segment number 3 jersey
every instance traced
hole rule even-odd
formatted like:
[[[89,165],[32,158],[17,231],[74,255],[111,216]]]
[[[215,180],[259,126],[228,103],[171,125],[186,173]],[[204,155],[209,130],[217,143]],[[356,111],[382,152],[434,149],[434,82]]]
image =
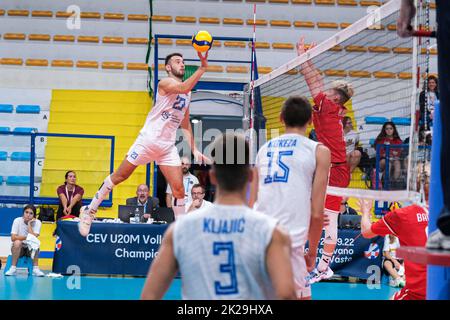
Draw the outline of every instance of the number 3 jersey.
[[[258,191],[257,200],[254,206],[256,210],[279,220],[282,226],[289,231],[293,246],[301,246],[305,244],[308,236],[311,213],[311,196],[313,179],[316,168],[316,150],[318,143],[298,134],[285,134],[267,142],[258,152],[255,164],[258,170]]]
[[[275,299],[274,292],[266,266],[266,252],[276,225],[276,220],[242,205],[221,205],[213,204],[211,207],[200,209],[177,220],[174,226],[173,237],[174,254],[178,263],[182,281],[182,299]]]
[[[163,96],[158,93],[157,94],[155,103],[148,115],[145,123],[140,132],[140,136],[146,140],[153,140],[157,139],[158,141],[167,142],[174,144],[176,139],[176,132],[184,117],[186,110],[189,106],[191,98],[191,91],[187,94],[170,94]]]

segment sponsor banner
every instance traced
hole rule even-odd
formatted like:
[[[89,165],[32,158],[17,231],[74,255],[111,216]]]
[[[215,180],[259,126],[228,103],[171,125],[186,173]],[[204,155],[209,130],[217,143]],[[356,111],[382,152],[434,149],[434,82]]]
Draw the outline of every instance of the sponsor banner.
[[[379,236],[371,239],[366,239],[361,235],[360,230],[342,229],[338,229],[338,238],[337,243],[330,265],[330,267],[334,272],[337,275],[349,277],[355,277],[363,279],[368,279],[373,273],[373,266],[376,266],[382,270],[382,251],[384,242],[384,238]],[[323,234],[319,245],[317,263],[318,263],[323,251],[324,239]]]
[[[116,274],[142,276],[146,276],[152,261],[156,255],[168,225],[112,223],[93,223],[89,235],[85,238],[79,234],[77,222],[69,221],[58,221],[57,236],[53,265],[53,273],[68,274],[71,266],[77,266],[82,274]]]

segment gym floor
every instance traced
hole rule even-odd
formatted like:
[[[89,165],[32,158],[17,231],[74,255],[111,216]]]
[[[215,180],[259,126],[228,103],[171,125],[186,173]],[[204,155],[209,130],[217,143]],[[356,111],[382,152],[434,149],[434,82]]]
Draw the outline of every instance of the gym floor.
[[[8,277],[4,275],[3,270],[1,270],[0,279],[0,300],[134,300],[139,299],[145,280],[144,278],[116,277],[103,277],[85,276],[78,278],[67,276],[62,278],[36,277],[29,277],[26,273],[17,275],[13,277]],[[322,282],[313,285],[313,300],[387,300],[399,289],[390,287],[385,284],[381,284],[379,289],[369,289],[365,284],[361,283]],[[181,300],[181,279],[175,279],[172,284],[164,299],[173,300]]]

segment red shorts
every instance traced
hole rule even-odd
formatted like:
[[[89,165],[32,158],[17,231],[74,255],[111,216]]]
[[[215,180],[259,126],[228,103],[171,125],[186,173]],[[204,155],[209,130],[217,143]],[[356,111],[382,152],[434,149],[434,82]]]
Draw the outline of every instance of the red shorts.
[[[331,186],[344,188],[348,187],[350,180],[350,172],[349,168],[347,164],[340,164],[342,165],[331,166],[330,171],[329,181],[328,185]],[[328,195],[327,194],[325,202],[325,209],[335,211],[339,213],[342,200],[342,197],[338,196]]]
[[[426,297],[410,290],[409,288],[405,287],[393,295],[392,300],[426,300]]]

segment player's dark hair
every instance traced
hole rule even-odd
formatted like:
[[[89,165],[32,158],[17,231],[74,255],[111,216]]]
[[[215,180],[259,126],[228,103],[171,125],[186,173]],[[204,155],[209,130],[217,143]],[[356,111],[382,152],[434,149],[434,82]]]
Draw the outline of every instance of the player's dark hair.
[[[306,97],[300,96],[290,96],[284,103],[281,110],[281,118],[287,127],[304,127],[310,121],[312,114],[312,108],[310,103]]]
[[[179,57],[183,58],[182,54],[178,53],[172,53],[168,55],[167,55],[165,59],[165,65],[169,65],[168,64],[171,58],[175,56],[179,56]]]
[[[23,209],[23,212],[24,214],[27,209],[31,209],[33,213],[33,216],[36,216],[36,210],[35,206],[34,206],[30,204],[26,205]]]
[[[249,145],[244,136],[240,134],[232,133],[224,133],[215,140],[211,153],[213,160],[213,165],[218,183],[218,187],[222,190],[230,192],[241,191],[246,185],[251,174],[250,163],[250,156]]]

